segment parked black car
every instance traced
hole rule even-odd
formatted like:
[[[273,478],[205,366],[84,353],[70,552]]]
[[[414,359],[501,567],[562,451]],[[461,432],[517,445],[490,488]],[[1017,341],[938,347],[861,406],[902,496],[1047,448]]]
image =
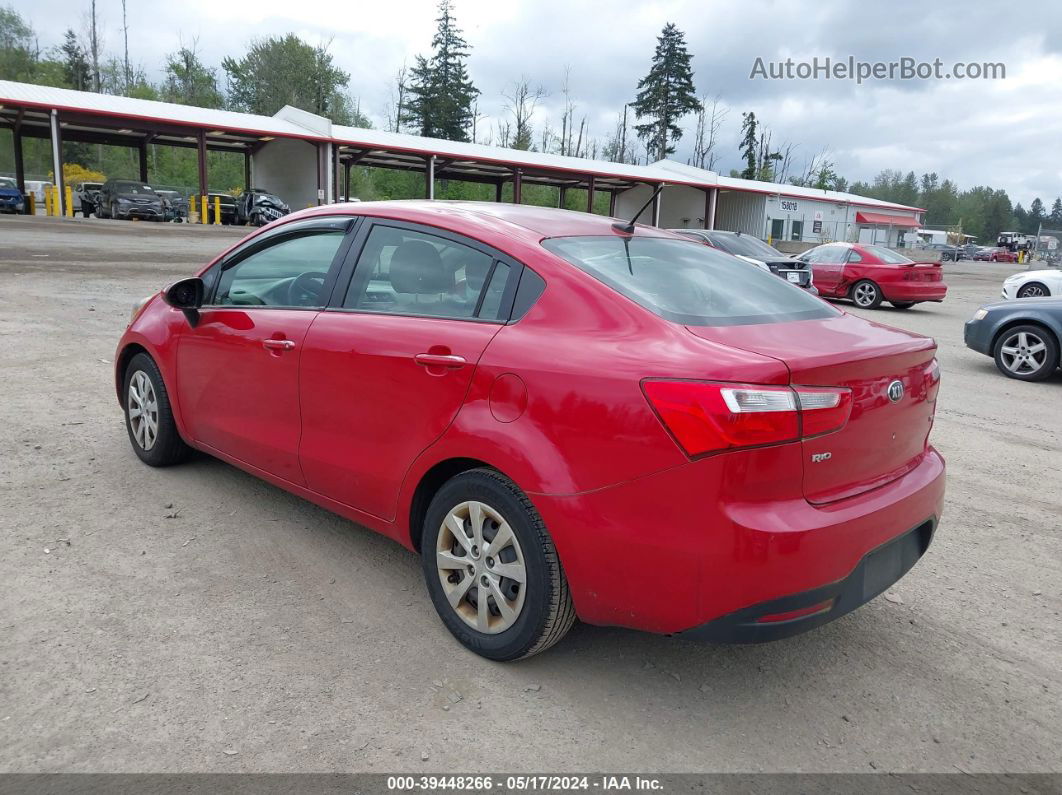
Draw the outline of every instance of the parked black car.
[[[99,218],[134,219],[161,221],[164,217],[162,200],[151,186],[142,182],[123,179],[111,179],[105,183],[99,193],[96,213]]]
[[[272,221],[280,218],[290,213],[290,207],[276,195],[257,188],[253,188],[243,193],[237,200],[237,223],[242,225],[247,224],[255,226],[262,226]]]
[[[965,325],[964,338],[966,346],[980,353],[993,357],[999,370],[1008,377],[1026,381],[1042,381],[1051,376],[1060,365],[1060,347],[1062,343],[1062,297],[1050,298],[1027,298],[990,304],[981,307]]]
[[[99,195],[104,183],[96,182],[83,182],[78,187],[74,195],[74,212],[80,211],[85,218],[90,217],[97,209],[99,202]]]
[[[964,258],[966,254],[965,249],[954,245],[941,243],[931,243],[923,246],[924,249],[940,251],[940,259],[942,262],[953,261],[957,261]]]
[[[671,230],[723,251],[767,270],[788,281],[816,293],[811,270],[807,263],[783,253],[752,235],[729,231],[692,229],[685,228]]]
[[[216,199],[220,200],[221,223],[225,225],[230,225],[237,222],[237,214],[236,201],[234,197],[225,193],[209,193],[207,196],[208,205],[207,212],[207,219],[210,223],[214,223],[214,218]]]

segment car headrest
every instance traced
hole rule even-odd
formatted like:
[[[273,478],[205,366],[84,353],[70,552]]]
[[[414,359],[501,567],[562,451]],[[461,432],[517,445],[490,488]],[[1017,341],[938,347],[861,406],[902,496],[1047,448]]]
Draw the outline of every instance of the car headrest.
[[[393,289],[399,293],[430,294],[451,291],[454,286],[454,273],[444,265],[436,248],[427,242],[419,240],[407,240],[397,247],[391,258],[389,266],[389,275]]]

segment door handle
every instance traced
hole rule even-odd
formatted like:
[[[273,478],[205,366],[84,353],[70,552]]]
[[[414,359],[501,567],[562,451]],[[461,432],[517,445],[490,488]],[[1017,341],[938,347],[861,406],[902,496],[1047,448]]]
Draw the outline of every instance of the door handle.
[[[296,344],[293,340],[281,339],[265,339],[262,342],[264,348],[271,350],[289,351],[295,348]]]
[[[429,366],[453,368],[459,368],[463,366],[467,363],[465,358],[457,355],[443,354],[420,353],[414,356],[415,362],[423,366]]]

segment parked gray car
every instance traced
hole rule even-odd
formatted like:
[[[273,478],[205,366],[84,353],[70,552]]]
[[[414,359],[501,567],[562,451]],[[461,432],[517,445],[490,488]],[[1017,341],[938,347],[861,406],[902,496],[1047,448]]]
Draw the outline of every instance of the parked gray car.
[[[981,307],[965,325],[964,340],[967,347],[994,358],[998,368],[1005,376],[1026,381],[1039,381],[1047,379],[1060,367],[1060,342],[1062,338],[1062,297],[1056,298],[1033,298],[989,304]]]

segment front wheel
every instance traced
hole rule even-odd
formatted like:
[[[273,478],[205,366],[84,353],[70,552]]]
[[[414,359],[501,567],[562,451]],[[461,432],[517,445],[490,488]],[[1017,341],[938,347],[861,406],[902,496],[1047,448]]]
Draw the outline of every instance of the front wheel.
[[[134,451],[141,460],[151,466],[160,467],[178,463],[188,457],[190,449],[181,438],[175,423],[167,391],[158,367],[151,357],[143,352],[133,357],[125,370],[123,398],[127,431]]]
[[[557,643],[574,624],[575,614],[569,587],[554,546],[542,520],[530,501],[511,480],[491,469],[475,469],[454,477],[437,492],[427,511],[421,546],[423,571],[431,598],[440,618],[457,640],[472,651],[491,660],[510,661],[534,655]]]
[[[850,295],[855,304],[861,308],[868,309],[877,309],[883,301],[880,289],[876,283],[867,279],[858,282],[851,288]]]
[[[1049,377],[1059,364],[1059,350],[1057,341],[1045,328],[1035,325],[1022,325],[1007,330],[999,336],[994,347],[994,357],[998,369],[1006,376],[1025,381],[1042,381]]]
[[[1022,286],[1017,293],[1017,298],[1047,297],[1051,293],[1045,285],[1038,282],[1031,282]]]

